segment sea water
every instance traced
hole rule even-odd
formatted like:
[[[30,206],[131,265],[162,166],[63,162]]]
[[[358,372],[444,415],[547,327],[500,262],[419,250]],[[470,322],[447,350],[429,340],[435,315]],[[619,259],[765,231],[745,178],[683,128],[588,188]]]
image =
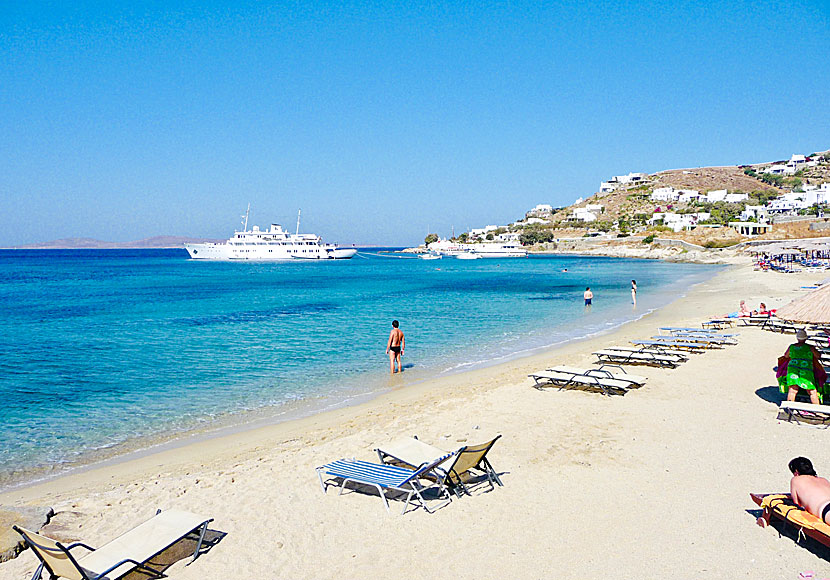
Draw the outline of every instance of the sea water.
[[[597,257],[551,256],[522,259],[430,260],[374,249],[344,261],[272,263],[207,262],[188,260],[185,250],[0,251],[0,487],[161,440],[186,431],[248,420],[252,415],[277,419],[343,404],[394,387],[527,354],[569,340],[605,331],[670,302],[693,284],[712,276],[719,267]],[[385,349],[392,319],[398,319],[406,337],[403,375],[391,379]],[[581,293],[590,285],[594,294],[593,306],[585,308]],[[637,306],[631,304],[631,279],[638,281]]]

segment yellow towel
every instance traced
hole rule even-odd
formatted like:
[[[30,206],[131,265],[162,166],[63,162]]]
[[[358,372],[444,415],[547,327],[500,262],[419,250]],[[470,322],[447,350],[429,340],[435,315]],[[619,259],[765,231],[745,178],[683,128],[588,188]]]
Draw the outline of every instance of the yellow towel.
[[[793,523],[801,527],[814,530],[830,537],[830,525],[825,523],[815,516],[793,504],[791,498],[787,495],[783,494],[767,495],[762,499],[761,508],[770,509],[784,519]]]

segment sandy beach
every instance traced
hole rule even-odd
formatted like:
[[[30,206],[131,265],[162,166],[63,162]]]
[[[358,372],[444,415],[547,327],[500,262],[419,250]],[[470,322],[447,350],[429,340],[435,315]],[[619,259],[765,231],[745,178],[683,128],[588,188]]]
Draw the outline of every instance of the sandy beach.
[[[439,578],[795,578],[806,569],[830,577],[830,563],[790,539],[755,525],[756,509],[748,493],[788,491],[787,461],[798,454],[812,458],[820,475],[830,474],[829,431],[779,422],[773,366],[793,337],[740,326],[739,345],[695,355],[675,370],[630,366],[629,371],[649,377],[647,385],[622,397],[605,397],[596,393],[534,389],[527,373],[556,364],[591,365],[593,350],[656,334],[659,326],[696,326],[707,317],[735,311],[742,298],[754,309],[761,300],[774,309],[803,294],[799,287],[826,277],[821,273],[780,274],[756,272],[748,265],[732,266],[664,308],[607,335],[568,344],[549,352],[400,389],[361,405],[208,440],[79,473],[0,495],[0,505],[54,507],[53,530],[61,539],[101,544],[152,515],[156,509],[184,509],[215,518],[211,528],[227,535],[191,565],[184,559],[166,571],[173,579],[266,578],[362,578],[416,576]],[[400,502],[392,502],[393,515],[387,514],[376,494],[321,492],[314,468],[339,457],[375,460],[374,447],[411,434],[446,450],[484,441],[502,434],[490,457],[505,486],[491,491],[484,485],[431,515],[420,509],[399,516]],[[0,566],[0,578],[29,578],[37,565],[29,551]]]

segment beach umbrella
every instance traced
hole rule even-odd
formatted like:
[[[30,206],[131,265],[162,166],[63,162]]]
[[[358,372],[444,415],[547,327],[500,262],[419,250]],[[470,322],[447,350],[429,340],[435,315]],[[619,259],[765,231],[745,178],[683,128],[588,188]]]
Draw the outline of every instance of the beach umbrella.
[[[830,324],[830,285],[812,291],[806,295],[796,299],[783,307],[777,310],[776,315],[778,318],[794,322],[802,323],[821,324]]]

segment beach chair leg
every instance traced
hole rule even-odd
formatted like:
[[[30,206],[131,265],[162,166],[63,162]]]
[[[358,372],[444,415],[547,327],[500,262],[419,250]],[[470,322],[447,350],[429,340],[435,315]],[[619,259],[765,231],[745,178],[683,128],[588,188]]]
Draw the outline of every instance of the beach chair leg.
[[[498,476],[497,472],[487,458],[484,458],[483,463],[485,466],[487,471],[495,481],[498,485],[503,487],[503,484]]]
[[[317,471],[318,478],[320,483],[321,487],[323,493],[326,494],[327,486],[324,484],[322,476],[322,470],[318,468]]]
[[[44,569],[44,563],[41,563],[36,570],[34,574],[31,579],[32,580],[41,580],[43,571]]]
[[[208,523],[209,522],[205,522],[201,527],[198,543],[194,552],[191,562],[196,560],[199,555],[200,550],[202,546],[207,529]]]

